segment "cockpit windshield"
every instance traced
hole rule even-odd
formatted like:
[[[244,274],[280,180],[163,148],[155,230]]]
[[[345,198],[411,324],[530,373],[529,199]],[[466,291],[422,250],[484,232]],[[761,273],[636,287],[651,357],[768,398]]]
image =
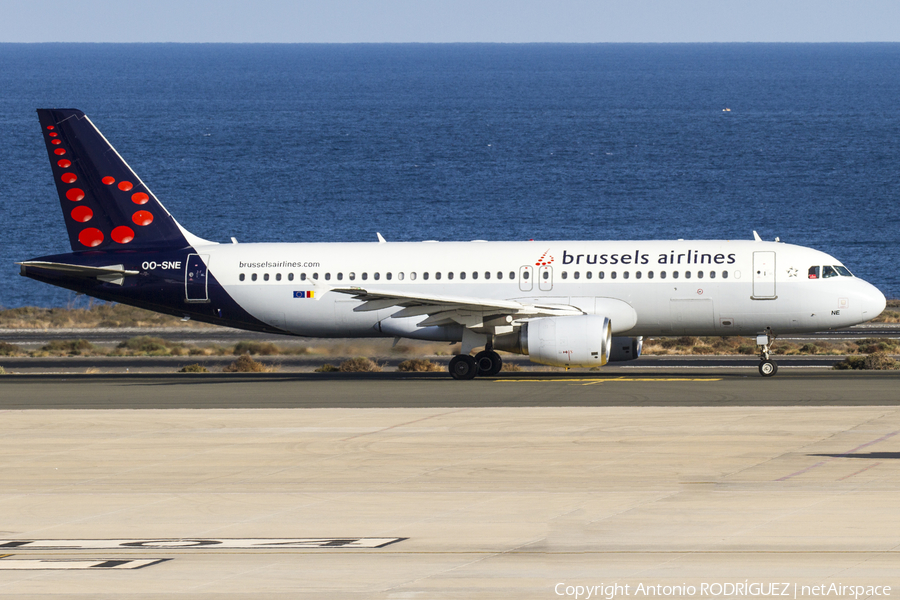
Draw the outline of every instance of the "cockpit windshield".
[[[808,269],[808,278],[811,279],[828,278],[840,276],[849,277],[853,277],[852,273],[845,267],[841,265],[827,266],[813,266]]]

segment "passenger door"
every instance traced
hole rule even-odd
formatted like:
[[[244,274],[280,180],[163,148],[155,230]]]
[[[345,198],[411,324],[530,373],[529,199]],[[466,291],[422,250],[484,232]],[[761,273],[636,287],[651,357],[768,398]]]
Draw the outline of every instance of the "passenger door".
[[[757,251],[753,253],[753,299],[772,299],[776,298],[776,273],[775,269],[776,265],[775,251]]]

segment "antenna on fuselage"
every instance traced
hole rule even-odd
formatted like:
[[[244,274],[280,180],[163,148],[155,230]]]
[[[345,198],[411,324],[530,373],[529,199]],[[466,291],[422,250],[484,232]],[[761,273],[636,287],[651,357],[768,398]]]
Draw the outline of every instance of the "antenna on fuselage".
[[[380,232],[376,232],[376,233],[378,240],[379,243],[386,243],[386,241],[385,239]]]
[[[758,233],[754,230],[753,232],[754,240],[758,242],[761,242],[762,240]]]

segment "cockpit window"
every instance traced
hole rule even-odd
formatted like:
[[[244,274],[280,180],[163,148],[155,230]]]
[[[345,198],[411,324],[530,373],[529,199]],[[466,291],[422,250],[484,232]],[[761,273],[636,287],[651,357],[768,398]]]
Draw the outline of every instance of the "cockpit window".
[[[818,266],[813,266],[809,268],[808,274],[808,278],[811,279],[816,279],[820,278],[820,267]]]
[[[841,276],[851,277],[853,276],[851,272],[846,267],[839,265],[837,265],[833,268],[835,268]]]
[[[838,273],[834,267],[827,265],[823,267],[822,276],[824,278],[837,277]]]

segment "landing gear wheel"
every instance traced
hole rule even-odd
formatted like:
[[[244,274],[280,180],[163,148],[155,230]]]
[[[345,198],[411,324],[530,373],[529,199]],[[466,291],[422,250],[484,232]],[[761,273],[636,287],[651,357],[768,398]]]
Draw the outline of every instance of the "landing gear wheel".
[[[476,354],[474,358],[476,363],[479,376],[493,376],[498,374],[502,368],[502,360],[499,354],[491,350],[486,350]]]
[[[478,371],[477,365],[475,359],[468,355],[457,355],[449,362],[449,372],[454,379],[461,380],[469,380],[474,378]]]
[[[759,371],[762,377],[770,377],[774,376],[777,372],[778,368],[777,363],[771,360],[763,360],[759,365]]]

